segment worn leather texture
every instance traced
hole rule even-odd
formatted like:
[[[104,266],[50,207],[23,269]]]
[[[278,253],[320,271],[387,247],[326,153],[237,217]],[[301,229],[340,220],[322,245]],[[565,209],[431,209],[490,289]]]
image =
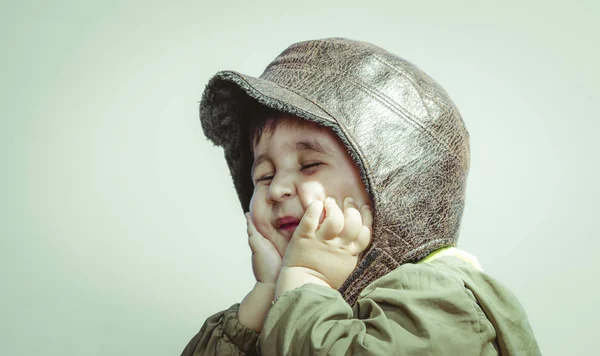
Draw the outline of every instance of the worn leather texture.
[[[269,64],[262,75],[257,78],[231,71],[218,72],[208,83],[200,104],[200,118],[205,135],[215,144],[223,147],[237,193],[244,211],[248,211],[253,188],[250,173],[253,158],[247,132],[249,119],[269,108],[289,113],[331,128],[346,146],[361,175],[372,200],[374,214],[373,241],[352,274],[339,290],[351,306],[367,285],[405,263],[419,260],[440,247],[456,245],[465,201],[466,182],[469,166],[469,135],[458,110],[443,88],[413,64],[383,49],[368,43],[339,38],[330,38],[292,44]]]

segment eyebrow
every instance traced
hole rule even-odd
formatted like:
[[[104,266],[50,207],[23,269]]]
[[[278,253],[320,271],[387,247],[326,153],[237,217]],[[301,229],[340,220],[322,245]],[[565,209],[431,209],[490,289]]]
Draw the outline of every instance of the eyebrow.
[[[323,154],[328,154],[331,152],[331,148],[329,146],[322,144],[316,140],[301,140],[294,143],[295,149],[298,151],[311,151]],[[254,161],[251,170],[251,177],[255,176],[254,175],[255,168],[264,161],[269,159],[268,154],[264,153],[258,156]]]
[[[326,145],[322,145],[319,141],[315,140],[304,140],[300,141],[296,141],[295,146],[297,151],[304,151],[306,150],[311,151],[315,151],[319,153],[326,154],[330,152],[332,150]]]

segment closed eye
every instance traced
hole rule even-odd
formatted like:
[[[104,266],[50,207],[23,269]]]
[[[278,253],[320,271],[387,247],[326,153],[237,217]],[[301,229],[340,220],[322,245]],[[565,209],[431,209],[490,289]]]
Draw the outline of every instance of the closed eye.
[[[306,164],[308,165],[303,165],[301,166],[301,170],[305,170],[322,165],[324,163],[318,162],[313,162],[315,163]]]
[[[257,183],[263,181],[268,181],[273,179],[273,176],[264,176],[266,177],[262,177],[256,180]]]
[[[315,162],[313,163],[308,164],[304,165],[301,165],[301,170],[304,171],[309,170],[312,168],[318,167],[319,166],[324,164],[320,162]],[[266,182],[270,181],[275,177],[272,175],[268,175],[270,176],[264,176],[257,179],[255,184],[259,183],[260,182]]]

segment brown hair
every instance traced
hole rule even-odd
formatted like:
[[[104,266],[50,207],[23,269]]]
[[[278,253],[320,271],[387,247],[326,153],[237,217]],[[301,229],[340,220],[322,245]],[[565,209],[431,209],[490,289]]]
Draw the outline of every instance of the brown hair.
[[[271,135],[282,125],[287,125],[292,126],[311,123],[312,122],[298,117],[298,121],[281,120],[282,118],[295,117],[295,116],[288,114],[284,112],[268,108],[264,108],[260,108],[252,117],[248,125],[248,136],[251,149],[256,148],[263,134],[266,133]],[[321,128],[325,129],[325,127],[317,124]]]

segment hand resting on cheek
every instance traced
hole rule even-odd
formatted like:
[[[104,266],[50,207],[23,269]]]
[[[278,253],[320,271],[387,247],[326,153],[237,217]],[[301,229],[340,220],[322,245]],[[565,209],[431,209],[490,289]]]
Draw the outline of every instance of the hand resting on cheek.
[[[365,250],[371,241],[371,235],[373,218],[370,207],[366,204],[360,207],[356,206],[354,199],[348,197],[344,201],[341,209],[333,198],[328,198],[323,202],[317,200],[311,203],[294,233],[285,253],[281,270],[277,283],[275,298],[287,291],[301,286],[307,283],[316,283],[338,289],[348,277],[356,266],[359,254]],[[326,218],[318,224],[324,207]]]

